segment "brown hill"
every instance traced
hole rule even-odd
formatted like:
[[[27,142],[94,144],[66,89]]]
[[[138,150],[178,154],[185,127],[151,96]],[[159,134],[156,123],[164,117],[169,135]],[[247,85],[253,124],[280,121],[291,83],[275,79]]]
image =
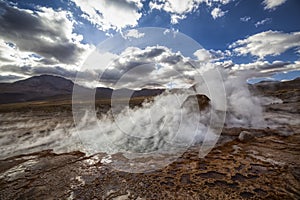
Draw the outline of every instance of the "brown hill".
[[[52,100],[56,99],[63,100],[70,100],[72,97],[73,87],[75,86],[84,91],[92,90],[91,89],[76,85],[70,80],[61,77],[49,75],[39,75],[41,76],[36,76],[23,80],[12,83],[0,83],[0,104],[13,103],[25,102],[47,100]],[[115,90],[108,88],[98,87],[100,88],[96,88],[96,99],[110,99],[113,92],[116,97],[126,97],[129,95],[132,97],[144,97],[155,96],[160,94],[165,90],[161,89],[145,89],[139,90],[121,89]]]

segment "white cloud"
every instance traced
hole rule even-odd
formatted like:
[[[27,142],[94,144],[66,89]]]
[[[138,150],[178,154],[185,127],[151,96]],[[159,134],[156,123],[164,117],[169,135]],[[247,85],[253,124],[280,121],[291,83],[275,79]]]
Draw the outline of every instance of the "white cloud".
[[[230,59],[226,61],[219,62],[213,63],[217,66],[223,67],[230,75],[238,77],[243,77],[244,80],[248,78],[248,81],[252,83],[256,82],[260,80],[266,80],[264,79],[272,80],[274,80],[270,77],[277,73],[284,73],[297,70],[300,70],[300,61],[297,61],[290,63],[291,62],[277,61],[270,62],[266,61],[257,61],[250,63],[235,64]]]
[[[225,50],[224,52],[220,50],[212,50],[214,49],[208,50],[204,49],[200,49],[195,52],[194,53],[193,55],[197,57],[198,61],[203,62],[214,62],[229,56],[231,56],[231,54],[229,50]]]
[[[193,0],[188,0],[184,1],[180,0],[168,0],[166,1],[159,1],[163,4],[158,4],[158,2],[157,1],[151,4],[148,5],[150,5],[150,9],[156,8],[157,9],[163,9],[167,12],[173,13],[176,14],[183,14],[191,12],[195,9],[197,5],[197,1]]]
[[[164,35],[168,35],[166,34],[170,33],[170,29],[166,29],[163,33]]]
[[[284,69],[286,70],[286,66],[290,64],[290,63],[285,62],[281,61],[274,61],[271,63],[267,61],[255,61],[257,62],[242,64],[234,64],[234,66],[230,68],[235,71],[248,70],[256,70],[260,72],[271,72]]]
[[[139,20],[142,15],[141,10],[143,6],[143,0],[129,0],[125,1],[115,0],[89,0],[85,1],[79,0],[71,0],[83,11],[83,17],[90,21],[93,24],[100,30],[106,31],[112,29],[120,31],[122,29],[126,27],[133,27],[137,25]]]
[[[149,3],[149,7],[151,10],[155,9],[159,10],[163,9],[164,5],[165,4],[158,4],[155,0],[154,2],[150,1]]]
[[[181,20],[185,18],[186,18],[186,14],[192,12],[196,9],[198,8],[199,2],[195,0],[184,0],[186,1],[178,0],[165,0],[161,1],[155,0],[156,1],[151,1],[149,4],[149,6],[151,10],[155,9],[159,10],[163,10],[166,12],[170,13],[171,18],[171,22],[172,24],[176,24]]]
[[[279,61],[279,60],[271,62],[267,61],[257,61],[250,63],[235,64],[230,60],[225,60],[227,61],[218,62],[214,63],[218,66],[222,66],[222,67],[227,69],[228,70],[232,73],[247,72],[247,76],[250,78],[254,76],[267,76],[273,74],[277,72],[283,72],[295,70],[300,70],[300,61],[290,62]]]
[[[229,3],[229,2],[233,0],[213,0],[213,2],[219,2],[219,3],[224,5]]]
[[[219,8],[214,8],[211,12],[211,14],[214,19],[224,16],[227,11],[223,11]]]
[[[113,60],[118,58],[118,55],[108,52],[100,52],[96,50],[90,54],[88,58],[83,64],[81,68],[81,70],[85,71],[86,70],[97,70],[104,71],[109,65]]]
[[[235,52],[239,55],[243,55],[250,54],[259,58],[262,59],[266,56],[272,55],[273,56],[279,55],[284,52],[291,48],[300,47],[300,32],[286,33],[276,31],[272,31],[271,30],[263,32],[248,37],[248,38],[234,42],[233,44],[228,47],[232,48],[234,52]]]
[[[252,19],[250,18],[252,17],[246,16],[243,17],[242,18],[241,16],[240,21],[245,22],[247,22]]]
[[[179,30],[178,29],[170,28],[172,29],[167,29],[162,33],[165,35],[171,34],[173,37],[174,39],[179,32]]]
[[[214,63],[218,66],[221,66],[226,69],[226,68],[231,69],[234,65],[233,61],[231,60],[227,60],[223,61],[219,61]]]
[[[300,61],[295,61],[295,62],[288,65],[288,70],[285,71],[294,70],[300,70]]]
[[[206,3],[207,6],[211,7],[215,5],[225,5],[231,2],[232,1],[234,0],[195,0],[198,2],[203,3],[201,2]]]
[[[149,6],[151,10],[155,9],[159,10],[163,10],[171,15],[171,22],[172,24],[176,24],[181,20],[186,18],[188,14],[193,12],[196,11],[201,3],[205,3],[207,6],[211,7],[215,5],[223,5],[227,4],[232,0],[179,0],[154,0],[150,1]],[[220,15],[219,17],[223,16],[226,13],[220,10],[217,14]],[[215,8],[214,10],[217,9],[214,13],[218,11],[219,8]]]
[[[127,31],[125,35],[124,34],[125,38],[140,38],[144,37],[145,33],[141,33],[137,30],[136,29],[132,29],[128,31]]]
[[[204,49],[200,49],[195,52],[194,53],[194,54],[197,58],[199,61],[207,62],[211,60],[212,60],[213,57],[210,53],[210,52]]]
[[[270,18],[266,18],[266,19],[259,21],[255,23],[255,27],[259,27],[260,26],[271,22],[273,20]]]
[[[186,18],[186,15],[182,15],[172,14],[171,17],[171,22],[172,24],[176,24],[180,22],[179,21]]]
[[[287,0],[264,0],[263,3],[265,5],[264,9],[277,9],[275,8],[285,3]]]

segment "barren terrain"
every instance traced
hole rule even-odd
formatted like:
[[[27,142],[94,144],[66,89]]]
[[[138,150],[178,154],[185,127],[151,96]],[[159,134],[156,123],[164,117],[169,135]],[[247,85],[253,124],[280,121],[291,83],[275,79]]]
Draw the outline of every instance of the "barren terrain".
[[[204,158],[199,158],[198,154],[199,150],[198,146],[191,147],[174,162],[160,169],[143,173],[133,173],[115,170],[115,166],[127,165],[133,162],[119,153],[111,155],[104,153],[89,155],[73,150],[75,140],[64,141],[62,136],[63,130],[74,127],[71,110],[70,100],[50,101],[40,101],[11,104],[4,104],[0,106],[1,116],[0,126],[1,134],[0,189],[0,199],[300,199],[300,122],[299,79],[292,82],[280,83],[261,83],[252,88],[252,92],[260,95],[276,97],[282,100],[269,105],[264,105],[264,117],[270,126],[259,129],[237,127],[233,128],[224,127],[217,146]],[[109,101],[96,101],[100,113],[109,110]],[[252,137],[241,137],[242,130],[250,133]],[[141,98],[132,102],[140,105]],[[151,159],[163,160],[165,156]]]

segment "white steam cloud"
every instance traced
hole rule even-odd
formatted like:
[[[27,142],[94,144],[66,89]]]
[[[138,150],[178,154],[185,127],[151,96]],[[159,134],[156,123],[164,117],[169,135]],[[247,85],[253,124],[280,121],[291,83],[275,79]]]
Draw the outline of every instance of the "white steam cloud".
[[[53,125],[53,118],[48,118],[44,120],[33,119],[30,121],[17,122],[12,125],[1,125],[1,136],[0,140],[2,157],[12,156],[21,153],[28,153],[38,151],[45,149],[53,149],[57,152],[63,152],[77,150],[90,154],[101,152],[105,152],[111,154],[119,152],[123,152],[131,154],[158,153],[173,153],[184,150],[190,146],[196,144],[201,144],[205,139],[208,144],[214,145],[220,133],[219,132],[224,123],[228,127],[236,126],[239,127],[261,127],[265,126],[263,118],[263,110],[261,105],[262,101],[266,102],[266,98],[262,99],[251,94],[243,76],[234,76],[230,75],[224,70],[216,70],[215,66],[210,66],[210,68],[202,73],[196,80],[195,91],[191,89],[185,89],[174,92],[165,92],[159,96],[155,97],[153,101],[143,103],[141,107],[130,108],[123,105],[122,110],[118,110],[118,107],[113,107],[112,111],[98,118],[89,112],[85,112],[85,116],[81,118],[81,123],[77,125],[78,130],[71,124],[71,120],[67,120],[61,124]],[[205,110],[199,111],[197,99],[195,98],[183,104],[188,97],[197,93],[198,94],[204,94],[210,98],[210,107]],[[216,71],[221,75],[223,85],[220,85]],[[31,130],[30,134],[24,134],[24,130]],[[39,132],[38,130],[46,130],[50,128],[50,131]],[[224,122],[223,119],[226,110],[226,117]],[[8,116],[4,117],[9,120]],[[15,119],[11,115],[11,119]]]
[[[142,107],[129,108],[127,105],[113,104],[112,111],[108,114],[103,116],[99,119],[92,113],[86,113],[74,117],[81,123],[77,124],[80,138],[88,153],[93,154],[99,152],[115,153],[121,152],[137,154],[146,153],[174,153],[178,149],[187,148],[195,144],[205,143],[213,146],[217,140],[224,124],[228,127],[252,127],[256,128],[264,126],[263,111],[260,98],[252,95],[248,89],[245,77],[229,75],[225,70],[218,69],[216,66],[209,65],[200,76],[195,78],[197,83],[193,89],[184,89],[171,92],[167,91],[159,96],[155,97],[153,101],[143,103]],[[203,111],[199,111],[196,97],[187,103],[182,104],[190,96],[195,94],[203,94],[210,98],[210,107]]]

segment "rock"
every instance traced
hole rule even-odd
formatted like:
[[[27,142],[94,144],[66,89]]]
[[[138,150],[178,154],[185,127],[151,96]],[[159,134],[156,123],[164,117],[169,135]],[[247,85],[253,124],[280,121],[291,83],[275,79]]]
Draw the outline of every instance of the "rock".
[[[200,111],[204,110],[209,107],[210,103],[210,99],[205,95],[201,94],[194,94],[196,95],[191,95],[186,98],[184,102],[183,102],[181,107],[191,104],[193,101],[198,102],[199,109]]]
[[[240,141],[244,142],[249,141],[255,138],[254,134],[248,131],[242,131],[239,135],[239,137],[238,137]]]

